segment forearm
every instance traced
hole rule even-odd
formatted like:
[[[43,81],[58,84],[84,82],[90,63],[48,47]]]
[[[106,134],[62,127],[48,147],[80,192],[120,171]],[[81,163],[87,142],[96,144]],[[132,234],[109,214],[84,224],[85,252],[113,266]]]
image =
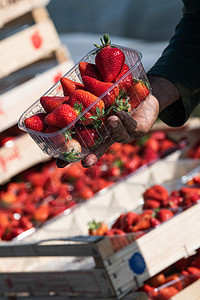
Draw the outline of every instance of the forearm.
[[[200,19],[199,15],[186,14],[183,17],[176,29],[175,35],[170,41],[168,47],[164,50],[162,55],[151,69],[147,73],[152,84],[153,94],[158,99],[160,107],[159,110],[160,111],[159,118],[169,126],[177,127],[181,126],[186,122],[193,111],[199,103],[200,95],[200,88],[199,84],[200,80]],[[165,84],[169,87],[165,90]]]
[[[149,76],[149,80],[152,88],[152,96],[156,97],[155,98],[155,103],[157,100],[159,107],[159,113],[168,106],[176,101],[180,98],[180,94],[178,90],[175,85],[168,80],[162,77],[158,76]]]

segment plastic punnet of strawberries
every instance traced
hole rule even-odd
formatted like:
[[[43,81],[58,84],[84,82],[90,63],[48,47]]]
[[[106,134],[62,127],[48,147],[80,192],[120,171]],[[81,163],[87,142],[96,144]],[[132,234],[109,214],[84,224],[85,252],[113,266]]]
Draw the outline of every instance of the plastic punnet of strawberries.
[[[122,110],[130,113],[138,107],[147,97],[150,93],[150,86],[140,60],[140,53],[134,50],[112,45],[108,34],[104,34],[100,39],[102,43],[101,46],[94,44],[96,49],[87,55],[71,70],[64,76],[58,82],[52,93],[47,93],[40,98],[35,105],[40,108],[38,109],[30,109],[25,112],[20,119],[19,126],[23,130],[27,131],[44,152],[51,156],[60,158],[69,162],[78,161],[95,148],[109,135],[105,125],[107,118],[118,111]]]

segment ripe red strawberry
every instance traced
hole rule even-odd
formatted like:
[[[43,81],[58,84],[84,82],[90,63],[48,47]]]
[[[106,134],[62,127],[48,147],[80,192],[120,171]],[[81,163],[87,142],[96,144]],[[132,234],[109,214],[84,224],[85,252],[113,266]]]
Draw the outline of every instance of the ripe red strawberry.
[[[130,69],[127,64],[124,63],[124,64],[122,68],[120,73],[114,81],[115,82],[119,80],[123,75],[127,73],[127,74],[121,82],[120,81],[118,85],[120,90],[121,88],[124,92],[128,93],[130,88],[131,88],[132,84],[132,72],[131,74]],[[129,73],[126,72],[130,71],[129,72]]]
[[[44,121],[44,120],[47,115],[46,113],[38,113],[34,115],[25,119],[24,122],[26,128],[40,132],[44,131],[47,126]]]
[[[173,213],[171,210],[165,208],[161,208],[156,215],[156,218],[162,222],[166,221],[171,218],[172,218],[174,214]]]
[[[182,187],[180,190],[180,193],[183,195],[189,193],[198,193],[196,194],[200,195],[200,188],[198,187],[190,187],[184,186],[186,187]]]
[[[79,142],[83,147],[88,148],[86,147],[90,148],[94,145],[97,138],[98,138],[98,134],[96,130],[92,128],[91,128],[80,127],[76,128],[76,137]]]
[[[51,126],[63,128],[67,126],[73,122],[78,116],[78,112],[73,109],[70,105],[66,104],[62,104],[53,111],[46,116],[45,118],[45,122],[46,124]]]
[[[157,184],[158,185],[153,185],[153,186],[145,190],[145,192],[143,194],[143,199],[146,200],[150,198],[151,199],[157,200],[160,201],[166,201],[169,195],[168,191],[164,186]]]
[[[104,110],[103,108],[101,112],[100,110],[95,112],[95,116],[93,113],[92,115],[92,111],[88,111],[84,113],[84,114],[78,121],[78,123],[82,125],[86,125],[86,126],[91,124],[94,122],[94,124],[93,125],[97,127],[97,128],[102,124],[104,115]],[[72,95],[69,100],[68,104],[77,109],[81,112],[86,108],[84,106],[83,108],[83,103],[81,103],[72,93]]]
[[[159,152],[160,145],[159,141],[152,137],[149,137],[146,141],[145,143],[145,147],[150,147],[153,151],[158,152]]]
[[[179,293],[179,289],[178,291],[175,287],[171,286],[167,286],[169,287],[165,287],[159,290],[158,293],[157,299],[167,300],[170,299],[170,298],[178,293]]]
[[[50,113],[51,112],[59,106],[64,102],[68,103],[66,102],[69,100],[69,96],[64,97],[56,96],[43,96],[40,98],[40,102],[46,112],[46,113]]]
[[[149,86],[144,82],[140,80],[133,80],[133,83],[130,89],[129,88],[130,101],[133,108],[139,107],[138,106],[139,104],[146,99],[150,92]]]
[[[84,187],[77,191],[77,197],[79,197],[81,199],[89,199],[93,197],[94,196],[94,192],[93,192],[92,188],[86,185]]]
[[[48,137],[52,142],[54,144],[58,147],[59,147],[63,144],[65,143],[65,134],[59,133],[61,134],[54,135],[56,136]],[[53,133],[58,131],[62,128],[58,128],[53,126],[48,126],[44,131],[44,133]]]
[[[75,90],[80,89],[84,89],[84,85],[81,83],[79,83],[69,79],[70,78],[62,77],[60,80],[61,85],[63,90],[64,96],[71,96],[71,95]]]
[[[85,76],[88,76],[96,79],[102,81],[102,78],[96,65],[88,62],[82,61],[80,61],[79,64],[79,69],[82,79],[84,75]]]
[[[161,224],[161,223],[157,218],[151,217],[150,222],[152,227],[155,227]]]
[[[200,184],[200,174],[196,175],[193,179],[194,183],[198,185]]]
[[[129,173],[128,174],[133,172],[137,170],[141,165],[141,158],[140,156],[136,154],[137,155],[132,155],[134,156],[126,161],[128,162],[125,162],[123,166],[124,170],[125,173]]]
[[[85,126],[89,125],[93,122],[93,118],[92,114],[88,111],[87,112],[83,114],[85,115],[81,117],[78,121],[78,123],[82,125],[87,125]]]
[[[172,195],[168,197],[168,206],[172,208],[176,208],[182,205],[183,203],[183,198],[180,196]]]
[[[109,82],[103,82],[91,77],[87,76],[83,76],[82,80],[86,89],[86,90],[99,97],[104,93],[110,88],[113,86],[113,83]],[[115,100],[119,93],[119,89],[118,86],[115,86],[107,95],[102,98],[106,108],[108,108],[114,104]]]
[[[155,209],[160,207],[161,203],[160,201],[153,199],[149,198],[145,200],[143,207],[144,209],[148,209],[150,208]]]
[[[110,39],[108,34],[103,34],[103,39],[101,38],[100,37],[102,44],[101,46],[94,44],[99,49],[97,53],[95,58],[95,62],[100,73],[102,77],[105,82],[111,82],[115,80],[121,71],[123,65],[125,61],[125,56],[121,49],[118,48],[111,45]]]
[[[56,127],[52,126],[49,126],[42,132],[47,133],[51,133],[59,131],[61,128]]]
[[[84,108],[87,108],[94,103],[98,98],[98,102],[95,104],[93,106],[90,110],[91,113],[95,115],[97,114],[97,109],[101,110],[100,111],[104,110],[104,108],[105,106],[103,101],[93,94],[89,92],[84,90],[78,89],[77,91],[76,89],[72,95],[78,102],[82,104]]]
[[[175,142],[172,141],[166,138],[166,139],[160,142],[160,150],[161,152],[165,152],[169,150],[170,149],[171,149],[176,146]]]
[[[115,165],[109,167],[108,168],[104,173],[104,178],[106,178],[108,180],[115,180],[119,178],[121,174],[121,171],[119,166]]]
[[[144,147],[143,152],[143,158],[145,159],[146,163],[148,163],[158,159],[159,157],[158,153],[155,151],[150,147]]]

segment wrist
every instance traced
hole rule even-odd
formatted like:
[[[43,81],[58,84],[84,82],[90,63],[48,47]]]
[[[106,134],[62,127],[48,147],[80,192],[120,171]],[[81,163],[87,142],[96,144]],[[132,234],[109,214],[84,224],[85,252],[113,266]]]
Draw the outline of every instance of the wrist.
[[[160,112],[168,106],[176,101],[180,98],[180,94],[178,90],[174,84],[168,80],[164,78],[163,77],[150,75],[148,78],[152,88],[152,95],[157,99],[159,106],[159,112]]]

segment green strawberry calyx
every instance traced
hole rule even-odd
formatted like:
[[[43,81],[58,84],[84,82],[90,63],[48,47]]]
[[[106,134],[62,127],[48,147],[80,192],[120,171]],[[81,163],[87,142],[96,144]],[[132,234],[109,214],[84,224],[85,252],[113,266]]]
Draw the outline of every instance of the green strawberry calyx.
[[[149,83],[140,79],[133,78],[133,81],[135,84],[140,83],[144,85],[145,86],[150,90],[150,86]]]
[[[93,120],[93,125],[95,129],[97,129],[102,126],[103,122],[103,120],[102,119],[109,113],[103,109],[101,111],[97,106],[96,108],[96,115],[93,115],[89,117],[89,118]]]
[[[97,222],[94,220],[90,222],[88,222],[88,225],[90,230],[94,230],[100,228],[101,224],[101,222]]]
[[[124,111],[128,113],[129,113],[129,111],[131,107],[131,105],[127,97],[125,100],[124,98],[120,99],[118,96],[115,101],[115,102],[112,107],[114,113],[115,112],[120,111]]]
[[[75,152],[75,150],[73,149],[69,152],[61,152],[66,159],[71,162],[75,162],[79,160],[80,158],[81,152],[77,152],[79,153]]]
[[[103,38],[100,36],[101,45],[95,44],[93,44],[97,49],[94,54],[97,54],[102,48],[110,46],[111,47],[115,47],[111,45],[111,41],[108,33],[104,34],[103,33]]]

